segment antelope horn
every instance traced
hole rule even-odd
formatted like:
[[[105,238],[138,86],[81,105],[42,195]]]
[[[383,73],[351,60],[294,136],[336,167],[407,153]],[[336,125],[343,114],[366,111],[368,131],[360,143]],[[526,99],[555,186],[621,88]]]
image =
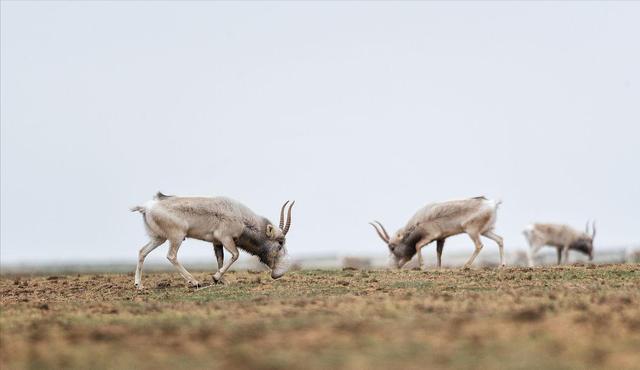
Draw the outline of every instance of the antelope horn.
[[[284,211],[286,206],[289,202],[290,201],[286,201],[283,205],[281,209],[280,216],[279,227],[282,231],[283,230],[284,224]]]
[[[389,242],[388,238],[386,238],[384,234],[380,231],[376,225],[375,223],[369,222],[369,224],[373,226],[379,236],[384,242],[388,244]]]
[[[595,219],[592,224],[592,234],[591,239],[593,240],[595,238],[596,232]]]
[[[294,200],[289,207],[287,213],[287,220],[283,230],[283,234],[286,235],[290,227],[292,218],[291,215],[292,207],[294,206],[295,202],[295,200]]]
[[[585,227],[585,233],[588,234],[589,234],[589,221],[587,221]]]
[[[387,240],[390,240],[390,237],[386,230],[383,226],[379,221],[373,221],[378,224],[382,230]]]

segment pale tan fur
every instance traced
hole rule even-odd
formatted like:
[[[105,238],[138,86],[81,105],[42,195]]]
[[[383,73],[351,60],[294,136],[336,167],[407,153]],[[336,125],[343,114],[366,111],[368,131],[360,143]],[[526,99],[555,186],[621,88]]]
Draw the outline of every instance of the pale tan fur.
[[[594,232],[591,236],[587,230],[581,231],[575,229],[568,225],[548,223],[535,223],[527,227],[523,232],[529,244],[528,259],[529,266],[533,266],[533,258],[540,248],[544,246],[549,246],[557,248],[557,263],[561,264],[563,254],[565,262],[568,262],[568,252],[576,242],[581,240],[592,244],[595,233],[595,224],[594,227]],[[590,258],[592,258],[592,253],[589,253]]]
[[[481,234],[494,228],[496,219],[496,208],[498,203],[493,201],[481,198],[470,198],[472,199],[456,200],[430,204],[417,211],[404,228],[399,231],[401,234],[405,230],[413,228],[424,229],[427,234],[434,239],[440,239],[470,231]]]
[[[168,196],[158,193],[154,199],[143,206],[135,206],[131,210],[143,213],[145,227],[151,240],[140,250],[135,279],[135,284],[138,288],[142,288],[141,276],[144,260],[150,252],[168,240],[170,247],[167,257],[191,286],[196,286],[200,284],[182,265],[177,258],[177,252],[183,240],[187,238],[192,238],[213,243],[218,264],[218,271],[214,276],[214,280],[219,281],[228,268],[238,259],[239,255],[236,242],[249,228],[254,234],[261,235],[266,239],[284,244],[284,232],[279,228],[274,226],[265,218],[257,215],[241,203],[225,197],[178,197]],[[279,261],[285,257],[287,249],[281,248],[281,250],[274,250],[271,255],[266,256],[269,261]],[[280,276],[281,267],[275,262],[270,266],[274,278]],[[222,246],[231,254],[231,259],[224,264]],[[249,252],[256,252],[245,248]]]
[[[467,268],[471,265],[483,246],[480,240],[480,234],[496,242],[499,246],[501,266],[504,266],[503,239],[493,232],[496,220],[497,208],[500,203],[483,197],[477,197],[468,199],[450,201],[430,204],[417,211],[404,227],[399,230],[394,236],[385,241],[396,258],[396,262],[399,268],[409,261],[413,256],[396,250],[398,246],[405,249],[404,245],[409,244],[409,252],[414,245],[419,259],[419,263],[422,267],[421,248],[437,240],[438,266],[441,267],[441,256],[445,238],[462,233],[468,234],[475,246],[475,251],[464,267]]]

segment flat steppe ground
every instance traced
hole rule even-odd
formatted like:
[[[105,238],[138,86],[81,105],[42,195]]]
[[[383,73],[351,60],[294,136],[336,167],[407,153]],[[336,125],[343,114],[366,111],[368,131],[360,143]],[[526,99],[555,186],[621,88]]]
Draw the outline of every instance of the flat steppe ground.
[[[226,275],[227,283],[200,290],[188,289],[177,273],[145,274],[146,291],[136,292],[131,274],[36,276],[3,276],[0,280],[0,365],[1,369],[46,368],[98,369],[105,368],[130,369],[188,368],[233,369],[270,369],[293,368],[316,369],[529,368],[563,369],[584,368],[640,369],[640,264],[619,265],[581,265],[554,267],[425,271],[359,270],[315,270],[290,272],[279,280],[271,280],[267,273],[231,272]],[[211,282],[210,273],[200,272],[195,277]]]

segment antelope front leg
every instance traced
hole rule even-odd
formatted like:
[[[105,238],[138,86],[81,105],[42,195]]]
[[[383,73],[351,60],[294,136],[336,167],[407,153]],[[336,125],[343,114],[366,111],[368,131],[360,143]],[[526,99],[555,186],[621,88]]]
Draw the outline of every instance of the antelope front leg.
[[[542,246],[543,245],[532,244],[534,245],[530,245],[529,249],[527,251],[528,266],[530,267],[534,267],[534,257],[535,255],[539,250]]]
[[[437,265],[438,269],[441,269],[441,258],[445,241],[445,239],[441,239],[437,240]]]
[[[423,261],[421,251],[422,248],[430,243],[433,240],[430,238],[425,238],[421,240],[415,245],[415,246],[418,257],[419,268],[422,270],[426,270],[426,266],[423,265]]]
[[[231,253],[231,259],[224,263],[222,267],[214,274],[213,278],[216,282],[220,281],[222,276],[229,268],[239,257],[239,253],[232,238],[227,237],[222,240],[221,241],[225,249]]]
[[[565,264],[569,264],[569,247],[570,246],[566,245],[563,247],[564,263]]]
[[[223,246],[214,244],[214,250],[217,262],[217,266],[219,272],[220,271],[224,263],[224,253]],[[225,280],[221,278],[218,282],[224,284],[227,282]]]

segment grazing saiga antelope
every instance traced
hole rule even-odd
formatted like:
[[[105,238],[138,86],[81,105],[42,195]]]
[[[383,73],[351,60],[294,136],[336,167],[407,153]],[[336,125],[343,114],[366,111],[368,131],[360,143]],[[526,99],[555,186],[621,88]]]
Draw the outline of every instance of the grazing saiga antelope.
[[[267,218],[257,215],[247,207],[237,201],[224,197],[188,197],[168,196],[158,192],[154,198],[142,206],[134,206],[131,211],[142,212],[145,228],[151,240],[140,251],[135,276],[135,286],[139,289],[143,288],[141,280],[142,269],[145,258],[150,252],[168,240],[170,247],[167,258],[192,287],[197,287],[201,284],[189,273],[177,259],[177,254],[181,244],[186,238],[190,238],[212,242],[218,265],[218,270],[213,277],[214,282],[220,282],[223,275],[239,257],[238,247],[257,257],[271,269],[271,278],[278,279],[288,270],[288,256],[285,244],[285,237],[291,225],[291,211],[295,201],[290,204],[285,222],[284,213],[289,200],[281,207],[279,227],[274,226]],[[231,259],[225,263],[223,248],[231,254]]]
[[[589,223],[587,222],[584,233],[567,225],[546,223],[546,224],[539,223],[528,225],[523,232],[529,244],[529,249],[527,254],[529,267],[533,267],[534,264],[533,259],[534,255],[544,246],[549,246],[556,247],[557,251],[557,264],[560,265],[562,261],[562,256],[564,253],[564,262],[568,263],[568,254],[569,250],[575,250],[580,252],[589,256],[589,261],[593,260],[593,240],[596,234],[595,220],[592,225],[592,231],[590,235],[589,230]]]
[[[380,222],[370,223],[375,229],[380,238],[386,243],[394,259],[396,267],[400,268],[408,262],[417,253],[420,267],[424,268],[422,261],[421,248],[434,241],[437,241],[437,266],[441,268],[441,258],[445,238],[466,232],[475,244],[475,251],[463,267],[467,270],[483,247],[480,236],[484,236],[496,242],[499,248],[501,266],[505,266],[503,246],[503,239],[492,231],[495,225],[498,207],[501,202],[488,199],[482,196],[468,199],[429,204],[417,211],[404,227],[391,238]]]

